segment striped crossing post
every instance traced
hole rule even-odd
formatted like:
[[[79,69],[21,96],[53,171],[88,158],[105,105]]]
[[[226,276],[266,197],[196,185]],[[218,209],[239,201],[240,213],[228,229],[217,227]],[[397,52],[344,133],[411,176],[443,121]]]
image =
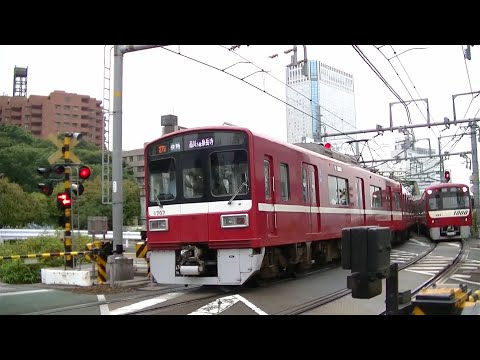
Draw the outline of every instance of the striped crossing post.
[[[147,278],[151,279],[150,264],[150,259],[148,251],[147,241],[136,242],[136,257],[139,258],[145,258],[146,261],[148,266],[147,271]]]
[[[103,284],[107,282],[107,274],[106,270],[107,258],[103,252],[101,251],[103,247],[103,245],[102,241],[98,240],[97,240],[93,242],[93,247],[98,250],[100,250],[95,258],[97,267],[97,281],[99,284]]]

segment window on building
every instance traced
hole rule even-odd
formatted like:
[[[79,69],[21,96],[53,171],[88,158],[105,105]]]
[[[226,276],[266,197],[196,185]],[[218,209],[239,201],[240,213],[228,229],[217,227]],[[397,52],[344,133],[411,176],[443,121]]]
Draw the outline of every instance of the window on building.
[[[137,155],[137,161],[144,161],[144,155]]]
[[[144,170],[144,166],[138,166],[137,168],[137,172],[143,172]]]

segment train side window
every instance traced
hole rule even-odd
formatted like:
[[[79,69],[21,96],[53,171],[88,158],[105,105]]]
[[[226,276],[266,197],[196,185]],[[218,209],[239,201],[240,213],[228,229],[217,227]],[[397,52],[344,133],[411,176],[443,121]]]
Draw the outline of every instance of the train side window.
[[[381,188],[373,185],[370,185],[371,205],[372,208],[381,208],[382,206],[382,192]]]
[[[270,199],[271,198],[270,183],[270,164],[268,160],[264,160],[264,171],[265,191],[265,195],[266,199]]]
[[[401,209],[400,202],[400,193],[398,192],[394,192],[394,208],[395,210],[399,210]]]
[[[316,197],[315,178],[315,172],[311,171],[313,172],[310,172],[310,191],[311,197],[310,199],[311,205],[316,205]]]
[[[306,169],[303,169],[302,172],[302,187],[303,199],[306,203],[307,199],[307,173]]]
[[[280,169],[281,189],[281,194],[282,200],[286,201],[290,199],[290,195],[289,186],[290,188],[289,179],[289,169],[287,164],[281,163],[280,165]]]
[[[330,175],[328,175],[328,181],[329,197],[331,205],[349,205],[348,180],[346,179]]]

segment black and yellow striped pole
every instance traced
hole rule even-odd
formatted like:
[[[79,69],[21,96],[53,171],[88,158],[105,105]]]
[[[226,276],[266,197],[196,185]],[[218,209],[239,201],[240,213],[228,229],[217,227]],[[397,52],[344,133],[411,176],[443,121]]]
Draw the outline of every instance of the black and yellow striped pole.
[[[0,261],[5,260],[12,260],[38,258],[48,258],[52,257],[71,256],[76,256],[90,254],[93,252],[89,251],[85,251],[83,252],[66,252],[46,253],[36,254],[16,255],[0,256]]]
[[[65,224],[64,241],[64,246],[65,252],[72,252],[71,220],[71,187],[70,176],[71,168],[67,166],[65,168],[65,175],[64,182],[65,192],[69,200],[68,204],[64,208],[64,220]],[[62,149],[63,153],[64,162],[68,165],[70,162],[70,147],[71,133],[66,133],[64,139],[64,145]],[[72,256],[65,256],[65,266],[73,268],[73,260]]]
[[[150,258],[148,252],[148,248],[147,241],[141,241],[136,243],[136,257],[139,258],[145,258],[147,265],[147,278],[151,279],[150,262]]]

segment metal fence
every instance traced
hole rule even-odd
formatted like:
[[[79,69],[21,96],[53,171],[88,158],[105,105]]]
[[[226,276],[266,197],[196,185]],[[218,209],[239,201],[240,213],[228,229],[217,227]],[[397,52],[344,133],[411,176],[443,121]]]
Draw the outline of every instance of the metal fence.
[[[62,236],[64,230],[55,230],[33,229],[4,229],[0,228],[0,245],[6,240],[23,240],[34,237],[43,236]],[[122,236],[123,240],[141,240],[141,235],[140,231],[124,231]],[[78,231],[72,231],[72,235],[80,233],[81,236],[87,236],[92,237],[92,235],[88,234],[88,230],[82,230]],[[113,231],[108,231],[105,235],[105,239],[109,240],[113,240]],[[104,237],[101,235],[96,235],[97,240]]]

